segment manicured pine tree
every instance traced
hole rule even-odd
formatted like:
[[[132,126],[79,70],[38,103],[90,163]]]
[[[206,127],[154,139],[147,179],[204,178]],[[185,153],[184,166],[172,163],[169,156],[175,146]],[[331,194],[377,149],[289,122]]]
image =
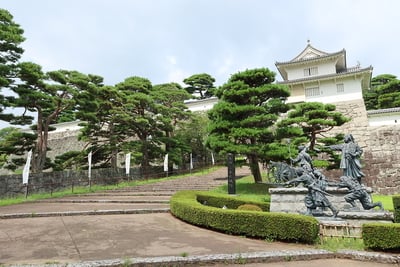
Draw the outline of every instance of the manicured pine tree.
[[[278,119],[280,114],[287,111],[288,107],[285,103],[286,98],[290,95],[286,86],[272,83],[275,81],[275,73],[265,68],[258,68],[236,73],[232,75],[228,82],[216,90],[215,95],[219,98],[219,102],[209,111],[210,126],[209,124],[209,136],[207,142],[210,148],[217,152],[224,153],[231,153],[246,156],[255,182],[261,182],[262,180],[259,164],[265,152],[265,146],[275,141],[274,131],[273,126]]]

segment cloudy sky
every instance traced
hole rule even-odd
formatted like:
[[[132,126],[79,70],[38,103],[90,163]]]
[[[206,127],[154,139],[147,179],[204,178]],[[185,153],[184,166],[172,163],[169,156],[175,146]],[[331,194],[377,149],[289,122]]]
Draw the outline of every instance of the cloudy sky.
[[[0,0],[0,7],[8,10],[14,17],[14,21],[24,29],[26,40],[22,45],[25,50],[22,61],[32,61],[42,66],[46,71],[62,69],[73,70],[103,76],[106,84],[113,85],[131,76],[139,76],[147,78],[154,84],[173,82],[182,83],[183,79],[198,73],[207,73],[216,78],[216,86],[225,83],[231,74],[250,68],[266,67],[276,72],[275,62],[291,60],[303,50],[309,39],[315,48],[328,52],[336,52],[344,48],[347,53],[347,66],[351,67],[360,63],[361,67],[374,66],[373,76],[388,73],[400,76],[400,26],[398,18],[400,7],[400,1],[393,0],[210,0]],[[278,74],[277,79],[282,80]]]

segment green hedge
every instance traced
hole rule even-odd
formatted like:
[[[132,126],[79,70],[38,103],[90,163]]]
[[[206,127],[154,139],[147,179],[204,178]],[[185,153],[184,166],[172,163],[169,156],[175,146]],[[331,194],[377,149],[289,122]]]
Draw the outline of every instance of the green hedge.
[[[318,240],[319,228],[319,223],[315,218],[308,216],[294,214],[262,212],[239,210],[233,209],[239,206],[238,202],[258,205],[265,208],[266,203],[248,201],[235,197],[229,197],[223,194],[194,191],[180,191],[171,197],[170,203],[171,213],[175,216],[185,221],[196,225],[231,234],[275,240],[306,243],[314,243]],[[225,205],[229,209],[221,209]],[[206,205],[200,204],[206,201]],[[215,208],[214,203],[218,203]]]
[[[223,194],[208,192],[203,192],[197,191],[196,194],[196,200],[202,204],[218,208],[221,208],[225,206],[229,209],[236,209],[240,206],[246,204],[251,204],[259,206],[263,211],[269,211],[270,207],[270,203],[268,202],[259,202],[247,200],[243,199],[239,197],[234,197]]]
[[[400,223],[400,195],[395,195],[392,197],[394,212],[394,222],[396,223]]]
[[[377,250],[400,250],[400,223],[367,223],[362,225],[362,236],[364,243],[365,247],[370,249]]]

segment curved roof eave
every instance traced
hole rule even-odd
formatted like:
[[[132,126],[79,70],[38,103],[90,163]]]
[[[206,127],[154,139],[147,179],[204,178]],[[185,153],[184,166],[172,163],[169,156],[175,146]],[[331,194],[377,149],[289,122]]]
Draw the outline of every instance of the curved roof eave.
[[[279,84],[297,84],[311,81],[320,80],[326,80],[331,79],[337,77],[341,77],[350,76],[356,74],[367,74],[371,75],[373,69],[372,66],[370,66],[362,69],[358,68],[351,68],[344,72],[337,73],[325,75],[308,77],[306,78],[298,79],[294,80],[277,82]]]
[[[346,52],[344,48],[343,50],[333,53],[328,54],[323,56],[312,57],[304,59],[294,60],[283,62],[275,62],[276,67],[279,69],[280,67],[292,65],[308,63],[315,61],[319,61],[322,59],[328,59],[337,57],[343,55],[344,55],[345,58],[345,55]]]

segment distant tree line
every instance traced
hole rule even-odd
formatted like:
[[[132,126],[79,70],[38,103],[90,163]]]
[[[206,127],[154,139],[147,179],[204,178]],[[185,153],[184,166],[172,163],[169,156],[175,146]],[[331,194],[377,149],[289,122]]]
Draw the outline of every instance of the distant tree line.
[[[28,150],[33,150],[31,166],[32,172],[40,172],[47,169],[87,168],[87,153],[92,151],[92,162],[95,167],[117,168],[117,154],[131,152],[132,163],[140,165],[144,174],[151,164],[159,162],[165,154],[169,154],[170,169],[174,164],[182,166],[188,158],[187,154],[192,153],[196,159],[204,159],[209,151],[204,147],[205,129],[207,124],[204,120],[205,115],[192,114],[183,101],[195,97],[203,98],[212,96],[215,79],[207,74],[197,74],[185,79],[186,89],[176,83],[153,85],[147,78],[132,76],[115,85],[105,85],[101,76],[90,74],[84,74],[74,70],[60,70],[44,72],[41,66],[32,62],[19,62],[24,51],[20,44],[25,40],[21,27],[13,21],[12,15],[6,10],[0,8],[0,87],[2,91],[0,98],[0,119],[14,126],[28,125],[32,131],[22,131],[13,127],[0,130],[0,164],[13,171],[25,163],[25,155]],[[83,128],[78,138],[87,144],[83,151],[69,151],[57,156],[53,162],[47,157],[49,132],[53,130],[51,124],[78,120]],[[15,113],[15,109],[23,110],[20,114]]]
[[[367,110],[372,110],[389,108],[400,107],[400,81],[395,75],[389,74],[383,74],[372,78],[371,81],[371,88],[363,91],[363,95],[365,104]]]

